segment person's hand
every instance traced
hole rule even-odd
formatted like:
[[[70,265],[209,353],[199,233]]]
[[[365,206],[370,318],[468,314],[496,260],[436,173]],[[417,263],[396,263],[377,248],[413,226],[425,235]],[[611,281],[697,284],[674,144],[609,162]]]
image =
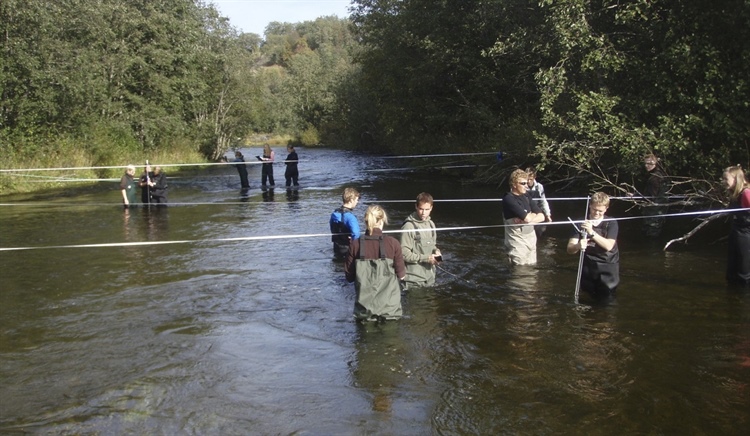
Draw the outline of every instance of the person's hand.
[[[593,225],[591,221],[586,221],[581,225],[581,229],[585,231],[586,233],[587,238],[593,237],[595,233],[593,229]]]
[[[579,250],[581,251],[585,251],[588,243],[588,239],[584,236],[579,241]]]
[[[552,222],[552,218],[551,215],[549,215],[545,217],[545,221],[548,222]]]
[[[524,224],[525,222],[525,221],[519,218],[513,218],[513,223],[516,224]]]
[[[437,259],[437,257],[441,257],[441,253],[439,249],[436,249],[434,253],[429,257],[428,262],[432,265],[437,265],[441,262]]]

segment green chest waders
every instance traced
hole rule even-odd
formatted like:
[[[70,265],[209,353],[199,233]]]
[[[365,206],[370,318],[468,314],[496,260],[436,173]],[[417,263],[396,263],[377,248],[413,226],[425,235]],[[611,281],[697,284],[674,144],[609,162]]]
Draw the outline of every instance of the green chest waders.
[[[400,286],[393,265],[393,260],[385,257],[385,248],[383,236],[378,237],[362,236],[360,240],[359,255],[355,262],[355,279],[356,299],[354,311],[355,317],[360,320],[375,321],[382,319],[399,319],[402,314]],[[364,259],[366,240],[379,240],[379,259]]]

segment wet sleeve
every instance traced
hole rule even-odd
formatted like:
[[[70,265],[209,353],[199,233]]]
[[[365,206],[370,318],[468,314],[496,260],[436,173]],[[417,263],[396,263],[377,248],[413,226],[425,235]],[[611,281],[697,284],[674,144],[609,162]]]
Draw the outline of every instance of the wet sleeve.
[[[127,179],[124,175],[121,179],[120,184],[120,189],[126,189],[127,185]]]

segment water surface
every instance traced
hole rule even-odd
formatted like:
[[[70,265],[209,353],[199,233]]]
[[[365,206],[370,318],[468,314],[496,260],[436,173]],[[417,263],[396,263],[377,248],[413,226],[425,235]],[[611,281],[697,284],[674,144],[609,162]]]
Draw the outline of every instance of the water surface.
[[[0,431],[21,433],[114,434],[744,434],[750,427],[750,299],[747,292],[729,289],[724,284],[725,241],[714,243],[727,229],[715,227],[710,235],[662,253],[663,241],[642,238],[637,220],[621,222],[621,286],[617,299],[604,305],[575,304],[573,296],[578,258],[564,253],[570,226],[550,226],[539,245],[539,266],[509,268],[503,246],[500,202],[440,202],[444,199],[500,198],[504,192],[427,172],[373,171],[400,164],[343,151],[300,148],[300,191],[260,191],[260,167],[250,167],[251,191],[241,193],[235,169],[214,166],[187,177],[170,179],[170,208],[121,210],[116,184],[24,198],[6,197],[2,202],[25,205],[0,207],[0,247],[40,247],[131,242],[184,241],[177,244],[0,251],[0,386]],[[357,325],[352,318],[354,288],[343,279],[342,265],[331,257],[326,223],[345,186],[356,186],[363,194],[356,212],[361,221],[368,202],[385,206],[394,229],[413,209],[412,199],[423,189],[436,197],[433,217],[438,227],[483,226],[479,229],[441,231],[437,239],[445,258],[435,288],[410,290],[403,298],[404,319],[383,325]],[[585,202],[552,202],[555,218],[581,217]],[[691,222],[671,220],[663,239],[680,235]],[[269,235],[309,235],[286,239],[226,240]],[[276,184],[283,182],[283,165],[276,164]]]

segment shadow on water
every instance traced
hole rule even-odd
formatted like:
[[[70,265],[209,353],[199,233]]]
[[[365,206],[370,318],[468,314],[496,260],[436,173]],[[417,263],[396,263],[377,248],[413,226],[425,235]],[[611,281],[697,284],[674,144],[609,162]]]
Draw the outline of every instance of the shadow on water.
[[[60,247],[0,252],[1,289],[0,322],[0,431],[24,433],[313,434],[741,434],[750,424],[750,298],[745,290],[728,290],[723,281],[725,244],[702,240],[662,252],[662,240],[643,240],[637,222],[622,222],[621,283],[617,298],[604,304],[574,304],[578,258],[565,253],[570,224],[550,225],[540,242],[538,266],[510,268],[502,244],[501,205],[495,201],[445,202],[440,199],[498,199],[504,192],[418,172],[371,170],[391,168],[395,162],[336,150],[299,148],[301,189],[260,190],[260,166],[248,166],[252,188],[241,190],[234,167],[213,167],[170,181],[170,207],[121,209],[116,187],[67,191],[66,197],[44,196],[3,199],[21,205],[0,207],[0,247]],[[435,288],[412,288],[403,295],[404,318],[394,323],[360,325],[353,321],[354,288],[344,280],[342,263],[333,260],[327,222],[346,185],[360,189],[363,200],[355,212],[361,223],[366,204],[379,203],[387,209],[394,230],[413,209],[412,199],[422,190],[436,196],[433,218],[440,229],[475,225],[481,229],[440,231],[437,242],[444,255]],[[583,202],[553,202],[556,217],[582,216]],[[681,221],[665,229],[665,240],[686,226]]]

